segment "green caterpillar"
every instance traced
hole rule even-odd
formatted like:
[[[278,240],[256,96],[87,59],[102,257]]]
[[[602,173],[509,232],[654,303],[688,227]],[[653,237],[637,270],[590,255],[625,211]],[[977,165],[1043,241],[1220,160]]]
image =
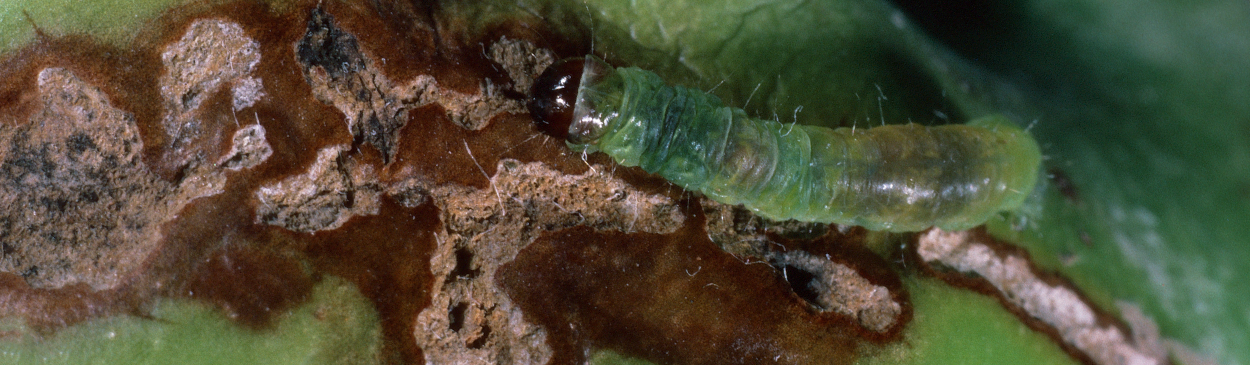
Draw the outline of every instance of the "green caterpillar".
[[[720,203],[740,204],[766,218],[857,225],[871,230],[918,231],[933,226],[948,230],[964,230],[984,223],[997,212],[1017,209],[1035,186],[1041,158],[1038,145],[1028,134],[1000,115],[980,118],[966,124],[930,127],[913,124],[855,129],[782,124],[772,120],[749,118],[742,109],[725,107],[718,97],[693,89],[667,85],[656,74],[636,68],[613,68],[592,55],[582,59],[564,60],[548,68],[533,85],[528,106],[542,132],[566,140],[569,147],[589,153],[603,151],[623,166],[638,166],[688,190],[695,190]]]

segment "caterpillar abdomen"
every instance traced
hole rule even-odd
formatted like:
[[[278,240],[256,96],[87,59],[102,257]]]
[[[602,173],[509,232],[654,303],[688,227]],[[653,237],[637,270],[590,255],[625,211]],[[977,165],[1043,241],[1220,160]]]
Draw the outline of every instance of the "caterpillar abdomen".
[[[565,137],[570,147],[590,152],[603,151],[622,165],[639,166],[689,190],[696,190],[721,203],[741,204],[765,218],[859,225],[873,230],[916,231],[935,226],[951,230],[967,229],[983,223],[998,211],[1017,209],[1034,187],[1041,158],[1037,144],[1028,134],[1000,116],[986,117],[966,124],[931,127],[910,124],[861,129],[785,125],[773,120],[749,118],[741,109],[727,107],[715,96],[693,89],[666,85],[656,74],[635,68],[613,68],[589,55],[577,76],[574,65],[553,66],[558,75],[545,74],[535,86],[530,107],[548,133]],[[552,87],[552,77],[563,77],[563,87]],[[566,106],[553,116],[552,105]],[[553,89],[564,94],[552,96]]]

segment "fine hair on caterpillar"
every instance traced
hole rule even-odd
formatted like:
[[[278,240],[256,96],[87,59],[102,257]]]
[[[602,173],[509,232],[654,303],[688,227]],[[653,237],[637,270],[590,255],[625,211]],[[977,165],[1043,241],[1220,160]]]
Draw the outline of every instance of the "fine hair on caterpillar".
[[[961,125],[926,126],[911,124],[852,129],[799,125],[784,126],[775,120],[748,117],[742,109],[724,106],[720,99],[703,91],[665,84],[656,74],[633,67],[614,68],[594,56],[564,60],[550,66],[532,85],[528,107],[540,131],[565,141],[570,148],[588,153],[604,152],[622,166],[638,166],[688,190],[699,191],[712,200],[728,204],[741,204],[762,217],[861,226],[872,230],[917,231],[933,226],[948,230],[967,229],[984,223],[998,212],[1018,209],[1033,189],[1042,159],[1036,140],[1003,116],[985,116]]]

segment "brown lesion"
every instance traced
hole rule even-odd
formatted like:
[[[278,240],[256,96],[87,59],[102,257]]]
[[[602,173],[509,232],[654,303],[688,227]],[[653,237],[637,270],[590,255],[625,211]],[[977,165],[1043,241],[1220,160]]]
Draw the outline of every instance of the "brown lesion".
[[[116,267],[120,279],[105,288],[72,283],[58,288],[34,287],[18,267],[0,275],[0,315],[22,317],[43,334],[96,317],[125,313],[141,316],[157,297],[203,300],[251,329],[266,329],[281,312],[305,302],[312,287],[327,274],[346,278],[371,300],[380,315],[387,363],[418,363],[426,359],[488,358],[493,361],[582,362],[588,348],[608,348],[656,361],[685,363],[850,361],[868,344],[902,341],[913,310],[899,277],[921,261],[887,261],[901,250],[870,248],[871,235],[861,229],[794,222],[763,222],[751,214],[706,202],[640,169],[618,167],[602,154],[584,156],[539,133],[519,106],[526,83],[552,58],[585,55],[589,42],[555,33],[542,20],[524,14],[479,27],[452,5],[411,2],[302,2],[279,9],[247,1],[188,6],[169,11],[122,50],[79,36],[44,36],[0,62],[0,128],[30,128],[46,109],[36,76],[43,70],[60,67],[97,90],[113,107],[130,115],[143,150],[136,151],[140,164],[113,172],[149,178],[180,201],[143,230],[159,235],[146,250],[125,257],[134,267]],[[198,19],[237,25],[258,48],[259,61],[179,110],[157,85],[170,66],[161,59]],[[294,209],[295,213],[333,213],[333,224],[289,225],[264,218],[262,187],[288,191],[314,185],[332,202]],[[884,307],[838,311],[829,299],[846,294]],[[930,275],[993,294],[961,274],[923,266]],[[168,133],[169,114],[197,122],[194,133]],[[835,276],[858,283],[848,292],[811,282]],[[19,249],[12,237],[0,235],[0,260],[12,260]],[[332,51],[301,55],[301,45],[328,41]],[[313,171],[329,171],[337,185],[300,177]],[[262,96],[238,103],[237,92],[258,85]],[[90,144],[70,136],[64,146],[88,149]],[[1099,322],[1124,327],[1099,311]],[[155,215],[148,206],[133,209]]]
[[[4,233],[0,234],[9,248],[0,261],[0,270],[21,273],[34,287],[53,288],[80,281],[98,290],[116,287],[125,273],[136,268],[139,263],[126,258],[153,250],[159,237],[157,229],[170,213],[186,202],[178,193],[178,187],[159,178],[143,165],[140,153],[142,146],[133,115],[113,107],[99,88],[89,85],[66,69],[53,67],[38,71],[39,108],[24,124],[0,125],[0,194],[0,220]]]
[[[227,317],[253,329],[266,328],[274,318],[307,299],[314,283],[295,257],[260,247],[251,247],[247,241],[237,242],[227,242],[220,248],[209,254],[193,271],[195,276],[184,283],[182,290],[185,295],[196,300],[217,304]]]
[[[773,265],[782,267],[782,274],[797,292],[794,281],[789,280],[787,270],[797,269],[814,275],[814,280],[823,280],[823,283],[808,283],[806,287],[813,290],[817,300],[809,301],[818,311],[839,313],[852,319],[864,330],[864,336],[878,341],[885,342],[901,339],[903,331],[912,318],[912,308],[908,294],[898,274],[902,269],[866,247],[866,231],[857,227],[844,232],[833,229],[814,239],[787,239],[775,234],[768,234],[771,241],[778,244],[765,246],[773,249],[765,256]]]
[[[424,356],[413,334],[416,316],[430,302],[431,264],[441,212],[431,200],[408,199],[404,205],[389,196],[375,197],[377,206],[317,235],[296,233],[256,221],[255,207],[262,202],[252,192],[303,173],[317,163],[316,153],[332,146],[350,146],[333,157],[337,167],[365,166],[340,170],[354,185],[342,189],[344,207],[360,207],[368,200],[361,187],[383,185],[400,197],[414,181],[433,193],[448,186],[485,187],[503,158],[524,164],[545,159],[564,171],[588,172],[580,157],[562,151],[562,145],[537,137],[522,111],[478,106],[491,85],[514,86],[510,77],[528,77],[491,66],[494,60],[514,60],[523,47],[490,56],[472,46],[449,47],[438,35],[446,16],[434,5],[404,14],[363,4],[330,3],[321,8],[311,0],[280,12],[252,2],[193,5],[170,11],[123,50],[99,44],[86,37],[46,37],[4,59],[0,112],[5,113],[5,129],[42,125],[43,97],[35,79],[41,70],[59,68],[100,90],[101,100],[124,112],[137,131],[134,149],[141,166],[118,168],[115,173],[152,177],[153,182],[177,187],[195,183],[201,193],[186,193],[187,204],[165,213],[153,212],[150,204],[135,208],[158,216],[157,224],[137,228],[158,234],[154,247],[123,258],[137,267],[116,269],[121,281],[103,290],[76,283],[54,288],[31,287],[19,274],[44,275],[49,269],[30,268],[3,274],[4,314],[24,316],[30,325],[46,332],[92,318],[119,313],[140,315],[156,296],[186,297],[212,303],[226,314],[254,328],[268,327],[277,314],[302,302],[320,275],[331,274],[351,279],[381,312],[389,361],[419,363]],[[390,163],[373,143],[352,138],[341,110],[318,99],[295,53],[299,40],[307,34],[307,19],[319,11],[336,16],[348,33],[363,34],[359,58],[370,55],[379,68],[368,76],[388,75],[400,85],[424,77],[427,87],[418,90],[435,97],[396,98],[403,123],[413,119],[440,133],[424,134],[417,127],[393,140],[411,150]],[[204,26],[242,29],[243,45],[256,45],[261,57],[229,77],[201,69],[214,85],[164,103],[158,79],[179,63],[179,40],[213,42],[216,37],[190,31]],[[467,42],[486,45],[505,38],[518,43],[545,37],[532,25],[513,23],[488,30]],[[483,348],[499,337],[483,326],[466,346]],[[64,149],[101,147],[103,141],[69,137]],[[521,94],[505,91],[491,97],[520,106]],[[4,259],[13,260],[20,248],[5,237]],[[165,128],[170,120],[192,123],[192,129]],[[575,225],[566,215],[564,223],[538,223],[539,228]],[[459,155],[451,161],[432,157],[445,150]],[[237,90],[251,90],[256,95],[239,103]],[[199,47],[208,52],[230,52],[229,47]],[[303,272],[301,261],[314,263],[312,272]],[[395,34],[412,42],[396,44]],[[456,123],[448,117],[474,120]],[[253,146],[240,149],[239,140]],[[147,194],[160,201],[164,194]],[[67,236],[68,244],[82,244]]]
[[[19,317],[38,335],[49,336],[61,328],[99,317],[120,314],[143,315],[143,301],[122,290],[109,290],[97,291],[84,284],[71,284],[55,289],[34,288],[27,284],[26,279],[19,275],[0,271],[0,315]],[[21,336],[11,336],[18,340],[28,333]]]
[[[388,363],[420,363],[424,357],[423,350],[415,339],[414,329],[417,325],[417,313],[430,305],[430,283],[434,280],[430,266],[432,252],[437,243],[435,232],[441,223],[437,209],[430,203],[411,208],[402,206],[391,199],[383,199],[379,214],[352,220],[335,230],[315,235],[304,234],[294,235],[280,229],[269,229],[276,235],[296,246],[290,248],[302,252],[313,264],[317,275],[328,274],[342,277],[352,282],[374,305],[380,317],[383,339],[383,359]]]
[[[579,363],[585,361],[583,348],[607,348],[659,362],[693,364],[748,363],[815,363],[848,361],[854,358],[866,331],[845,315],[814,312],[769,265],[759,262],[749,264],[722,250],[707,237],[698,202],[691,202],[684,227],[672,234],[601,232],[582,226],[544,234],[500,270],[503,288],[526,311],[526,316],[547,328],[556,356],[551,363]]]

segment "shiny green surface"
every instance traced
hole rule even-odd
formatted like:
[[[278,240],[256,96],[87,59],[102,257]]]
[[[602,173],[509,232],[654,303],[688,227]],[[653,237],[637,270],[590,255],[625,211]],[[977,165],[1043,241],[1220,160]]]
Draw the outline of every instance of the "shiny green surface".
[[[918,231],[935,225],[950,230],[968,229],[982,224],[998,211],[1018,209],[1035,184],[1041,158],[1036,142],[1025,132],[1001,116],[984,117],[968,124],[926,127],[915,124],[881,126],[870,128],[831,128],[803,125],[784,125],[776,121],[749,117],[740,109],[723,106],[718,97],[697,90],[666,85],[656,74],[633,67],[616,69],[594,66],[602,61],[588,56],[587,74],[596,70],[610,74],[583,76],[574,121],[594,121],[589,128],[573,125],[570,140],[588,142],[573,145],[574,149],[605,152],[623,166],[639,166],[689,190],[700,191],[718,202],[743,205],[756,213],[769,218],[863,226],[871,230]]]

